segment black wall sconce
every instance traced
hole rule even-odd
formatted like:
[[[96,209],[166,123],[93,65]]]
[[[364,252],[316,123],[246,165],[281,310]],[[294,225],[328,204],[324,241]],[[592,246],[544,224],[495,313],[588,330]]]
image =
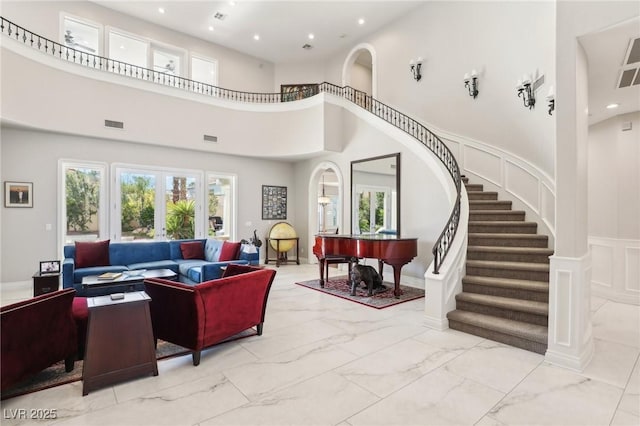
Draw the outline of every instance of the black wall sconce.
[[[410,67],[410,70],[413,76],[413,77],[416,81],[420,81],[421,77],[421,68],[423,60],[423,58],[422,57],[418,57],[418,59],[414,61],[412,58],[409,63]]]
[[[548,112],[549,115],[552,115],[552,113],[555,109],[555,97],[553,89],[553,86],[551,86],[547,96],[546,98],[549,107]]]
[[[517,88],[518,96],[523,98],[524,106],[530,109],[534,108],[535,102],[535,97],[532,85],[532,81],[530,76],[525,75],[522,80],[518,80],[517,84]]]
[[[469,90],[469,95],[475,99],[479,93],[478,88],[478,75],[475,69],[470,73],[472,74],[466,73],[464,76],[465,87]]]

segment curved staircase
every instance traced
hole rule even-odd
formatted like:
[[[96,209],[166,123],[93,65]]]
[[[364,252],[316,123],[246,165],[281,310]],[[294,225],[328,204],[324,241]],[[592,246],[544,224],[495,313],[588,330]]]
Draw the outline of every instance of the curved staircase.
[[[476,335],[538,353],[544,354],[547,348],[548,324],[549,259],[554,251],[548,248],[548,236],[537,234],[537,223],[525,221],[525,211],[513,211],[511,201],[498,200],[498,193],[485,191],[482,185],[468,183],[467,179],[463,178],[469,198],[469,226],[466,273],[463,279],[463,292],[456,296],[456,309],[447,315],[450,328]]]

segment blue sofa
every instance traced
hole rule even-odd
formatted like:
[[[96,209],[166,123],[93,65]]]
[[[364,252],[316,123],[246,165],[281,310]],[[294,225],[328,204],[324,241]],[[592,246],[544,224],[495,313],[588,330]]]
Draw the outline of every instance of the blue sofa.
[[[75,245],[68,245],[64,247],[64,259],[62,267],[63,283],[63,288],[75,288],[78,296],[94,296],[99,294],[89,294],[81,285],[83,277],[90,275],[98,275],[108,272],[119,272],[142,269],[170,269],[176,273],[180,282],[192,285],[222,277],[223,272],[221,268],[231,263],[255,265],[259,264],[259,250],[253,246],[242,243],[237,259],[228,261],[219,261],[224,241],[213,239],[185,240],[141,242],[115,242],[109,244],[109,265],[77,268],[75,261],[76,249]],[[204,259],[183,259],[181,244],[198,241],[203,245]]]

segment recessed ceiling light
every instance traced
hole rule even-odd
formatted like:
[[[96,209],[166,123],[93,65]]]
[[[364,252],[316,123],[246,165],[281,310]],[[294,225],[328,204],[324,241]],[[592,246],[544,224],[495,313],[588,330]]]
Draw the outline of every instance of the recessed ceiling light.
[[[256,39],[256,41],[260,40],[260,36],[259,34],[255,34],[253,37],[255,41]]]
[[[614,109],[619,107],[619,104],[615,103],[614,103],[607,105],[606,108],[609,109]]]
[[[359,20],[358,18],[358,24],[360,25],[364,25],[365,21],[365,19],[364,18],[360,18]]]
[[[213,26],[209,26],[208,29],[210,31],[214,31],[214,27]]]
[[[229,5],[234,6],[236,5],[236,1],[229,1],[229,3],[228,1]]]
[[[159,9],[158,7],[158,12],[162,14],[166,13],[165,12],[165,9],[161,7]]]
[[[309,33],[308,35],[308,39],[313,40],[315,36],[314,35],[313,33]]]

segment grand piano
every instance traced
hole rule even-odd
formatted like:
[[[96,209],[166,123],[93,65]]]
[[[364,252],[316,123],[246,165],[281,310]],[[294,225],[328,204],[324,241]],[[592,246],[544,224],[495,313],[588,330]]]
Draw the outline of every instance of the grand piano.
[[[313,252],[319,260],[320,274],[320,285],[324,288],[324,274],[326,262],[341,257],[348,259],[355,263],[359,258],[378,258],[378,269],[381,276],[384,263],[392,265],[394,274],[394,294],[397,299],[400,295],[400,277],[402,267],[417,256],[417,238],[400,238],[395,235],[377,234],[349,235],[327,234],[320,234],[315,236],[315,244],[313,248]]]

